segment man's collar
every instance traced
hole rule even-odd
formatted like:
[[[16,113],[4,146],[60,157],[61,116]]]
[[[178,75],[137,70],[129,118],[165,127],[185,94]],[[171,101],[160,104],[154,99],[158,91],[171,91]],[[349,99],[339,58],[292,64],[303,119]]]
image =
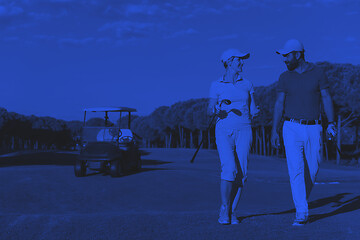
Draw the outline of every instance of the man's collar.
[[[307,72],[312,70],[315,66],[313,63],[305,62],[304,66],[305,68],[303,72],[301,72],[301,73],[295,70],[289,72],[292,72],[300,74]]]
[[[315,66],[315,64],[307,62],[305,63],[307,63],[307,67],[305,71],[303,72],[311,71]]]

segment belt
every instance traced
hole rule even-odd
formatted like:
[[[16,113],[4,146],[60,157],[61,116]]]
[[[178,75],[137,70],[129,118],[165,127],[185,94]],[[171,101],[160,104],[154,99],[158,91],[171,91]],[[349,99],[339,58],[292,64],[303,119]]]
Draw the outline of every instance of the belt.
[[[305,125],[314,125],[321,124],[321,120],[312,120],[300,119],[296,119],[285,117],[285,121],[288,121],[297,123]]]

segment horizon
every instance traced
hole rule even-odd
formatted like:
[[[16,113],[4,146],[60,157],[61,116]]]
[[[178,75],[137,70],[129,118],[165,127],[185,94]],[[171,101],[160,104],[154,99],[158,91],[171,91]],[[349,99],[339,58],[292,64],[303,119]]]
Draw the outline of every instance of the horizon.
[[[89,2],[72,0],[23,0],[19,1],[0,1],[1,49],[0,62],[2,67],[3,91],[0,95],[1,106],[9,111],[27,116],[50,117],[67,121],[82,120],[84,108],[100,106],[126,106],[136,108],[138,116],[147,116],[158,107],[171,105],[177,102],[200,98],[207,98],[211,82],[221,76],[223,69],[219,60],[222,52],[229,48],[237,48],[242,51],[248,51],[251,55],[244,65],[244,77],[252,81],[255,87],[268,86],[277,81],[279,76],[286,68],[281,57],[274,53],[290,38],[296,38],[304,43],[306,60],[310,62],[328,62],[338,64],[347,64],[360,65],[360,35],[354,23],[360,22],[360,2],[353,0],[317,0],[310,2],[302,0],[293,1],[279,0],[267,1],[233,0],[223,1],[217,0],[207,3],[200,1],[176,1],[170,2],[139,0],[132,1],[94,0]]]

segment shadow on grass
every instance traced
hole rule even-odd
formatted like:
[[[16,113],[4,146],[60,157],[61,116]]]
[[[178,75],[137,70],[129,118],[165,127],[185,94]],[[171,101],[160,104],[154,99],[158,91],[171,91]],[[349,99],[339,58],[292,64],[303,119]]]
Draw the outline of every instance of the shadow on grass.
[[[349,212],[355,211],[360,209],[360,196],[357,196],[349,200],[342,202],[340,201],[335,203],[337,204],[333,206],[334,208],[337,207],[335,210],[328,213],[311,215],[309,221],[311,223],[322,219],[325,218]]]
[[[73,166],[78,156],[77,154],[58,153],[54,152],[34,152],[36,153],[31,153],[20,155],[0,158],[0,167],[22,166],[35,165],[48,165],[69,166]],[[142,159],[142,166],[158,165],[167,164],[172,162],[150,159]],[[152,168],[146,168],[147,169],[143,171],[147,171]]]
[[[0,160],[0,167],[20,166],[33,165],[52,165],[67,166],[74,165],[77,157],[77,155],[75,154],[58,153],[52,152],[37,152],[35,153],[30,153],[16,156],[6,157],[2,157]]]
[[[335,204],[331,207],[341,207],[329,213],[323,214],[311,215],[309,218],[309,223],[314,222],[321,219],[343,213],[354,211],[360,209],[360,196],[358,196],[350,200],[343,202],[341,201],[345,196],[351,194],[349,193],[342,193],[333,196],[319,199],[309,202],[309,209],[313,209],[325,206],[331,204]],[[279,212],[262,214],[258,214],[250,215],[237,218],[241,221],[247,218],[262,216],[277,215],[287,214],[296,212],[294,208],[288,210]]]
[[[141,155],[142,156],[146,156],[150,154],[151,152],[144,150],[139,150]]]
[[[135,171],[127,171],[121,176],[115,178],[120,178],[137,174],[145,172],[153,171],[164,170],[169,170],[165,168],[142,168],[142,169]],[[110,171],[95,171],[85,175],[85,177],[94,176],[94,175],[111,176]]]
[[[154,171],[161,170],[167,170],[169,169],[163,168],[157,168],[145,167],[144,169],[144,166],[159,165],[171,163],[171,162],[162,161],[158,160],[144,159],[142,159],[142,165],[143,167],[139,170],[125,170],[124,174],[121,176],[119,177],[123,177],[132,175],[144,172]],[[85,177],[96,175],[109,176],[111,175],[109,170],[101,170],[103,171],[96,170],[92,170],[92,172],[87,174],[86,175]]]
[[[159,165],[173,163],[171,162],[158,160],[146,159],[142,159],[141,162],[142,160],[142,164],[143,166],[154,165]]]

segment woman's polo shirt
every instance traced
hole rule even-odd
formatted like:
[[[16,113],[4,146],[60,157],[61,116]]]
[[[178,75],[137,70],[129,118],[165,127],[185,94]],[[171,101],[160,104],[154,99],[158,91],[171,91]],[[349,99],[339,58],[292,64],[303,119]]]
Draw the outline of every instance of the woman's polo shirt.
[[[225,99],[231,100],[231,105],[222,104],[221,109],[228,112],[228,116],[223,119],[219,119],[215,127],[223,127],[229,129],[239,129],[250,125],[251,123],[249,111],[250,94],[254,93],[253,84],[249,80],[245,79],[238,79],[235,83],[229,82],[224,81],[223,76],[221,78],[211,84],[210,91],[210,98],[217,99],[218,103]],[[239,110],[233,112],[232,109]]]

